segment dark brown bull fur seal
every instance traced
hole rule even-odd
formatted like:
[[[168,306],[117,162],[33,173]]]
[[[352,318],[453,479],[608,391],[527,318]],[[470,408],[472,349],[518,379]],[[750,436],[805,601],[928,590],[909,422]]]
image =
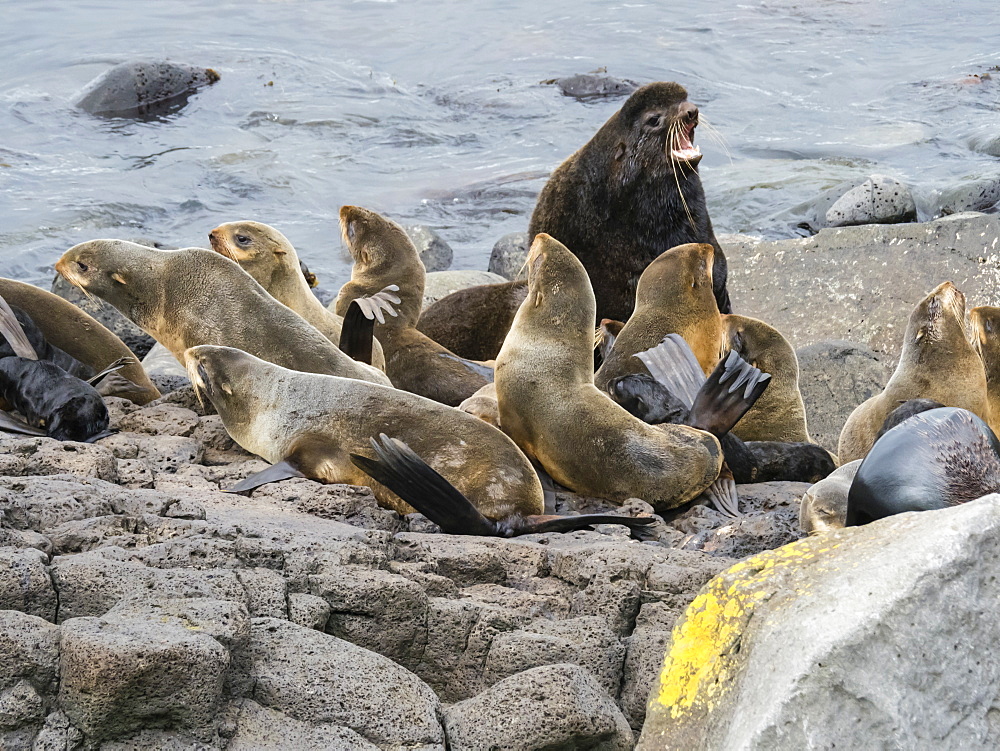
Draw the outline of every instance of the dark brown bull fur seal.
[[[529,237],[545,232],[561,242],[580,258],[592,281],[597,302],[597,316],[626,321],[632,313],[638,279],[648,264],[669,248],[688,243],[708,243],[714,247],[713,288],[720,312],[732,312],[726,286],[727,262],[715,236],[707,210],[697,165],[702,156],[691,140],[698,122],[698,108],[687,100],[687,90],[675,83],[658,82],[641,87],[601,128],[594,137],[557,168],[542,191],[529,225]]]
[[[527,282],[522,280],[477,286],[456,291],[434,302],[423,311],[417,324],[418,330],[459,356],[475,360],[494,360],[498,353],[519,307],[527,295]]]

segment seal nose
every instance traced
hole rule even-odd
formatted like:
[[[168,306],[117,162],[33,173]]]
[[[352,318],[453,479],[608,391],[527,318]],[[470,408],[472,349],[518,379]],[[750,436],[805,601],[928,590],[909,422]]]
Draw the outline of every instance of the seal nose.
[[[214,244],[218,239],[217,233],[216,230],[212,230],[209,234],[209,240]]]
[[[697,122],[699,114],[698,106],[686,101],[679,106],[679,117],[689,122]]]

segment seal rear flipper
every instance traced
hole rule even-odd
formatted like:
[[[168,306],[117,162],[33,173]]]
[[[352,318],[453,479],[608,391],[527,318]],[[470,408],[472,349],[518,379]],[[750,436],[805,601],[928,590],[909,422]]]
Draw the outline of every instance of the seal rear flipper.
[[[352,463],[378,482],[385,486],[441,528],[445,533],[456,534],[492,536],[507,536],[498,523],[485,517],[463,494],[400,440],[387,437],[383,432],[377,439],[372,437],[371,442],[377,458],[373,459],[356,454],[349,455]]]
[[[37,436],[47,436],[47,432],[41,429],[30,425],[26,422],[5,411],[0,410],[0,431],[17,433],[26,435]]]
[[[394,317],[399,314],[393,306],[400,303],[400,298],[393,293],[399,290],[398,285],[390,285],[370,297],[362,297],[352,300],[345,315],[338,347],[352,359],[371,365],[375,319],[380,323],[385,323],[384,311]]]
[[[736,518],[740,516],[735,480],[732,472],[724,462],[718,478],[704,492],[711,502],[714,508],[724,516],[732,518]]]
[[[304,473],[295,466],[292,459],[288,458],[246,478],[224,492],[239,493],[252,490],[266,484],[296,477],[307,477]]]
[[[705,382],[705,376],[692,350],[685,340],[679,334],[668,334],[660,344],[635,355],[647,368],[653,377],[688,406],[693,404],[699,391]]]
[[[133,356],[125,356],[114,361],[86,381],[90,385],[95,387],[108,376],[117,372],[123,368],[137,361]],[[125,379],[134,391],[135,384]]]
[[[632,529],[640,529],[656,523],[657,519],[653,517],[633,517],[604,514],[587,514],[578,516],[568,516],[536,515],[523,517],[523,521],[514,528],[513,534],[520,535],[550,532],[567,532],[590,528],[600,524],[618,524],[626,526]]]
[[[13,310],[4,298],[0,295],[0,333],[6,340],[16,355],[31,360],[39,360],[38,355],[29,340],[21,324],[17,319]]]
[[[724,360],[720,362],[699,391],[692,406],[688,425],[709,432],[718,437],[726,434],[734,427],[765,391],[770,382],[771,375],[762,372],[745,361],[733,350]]]

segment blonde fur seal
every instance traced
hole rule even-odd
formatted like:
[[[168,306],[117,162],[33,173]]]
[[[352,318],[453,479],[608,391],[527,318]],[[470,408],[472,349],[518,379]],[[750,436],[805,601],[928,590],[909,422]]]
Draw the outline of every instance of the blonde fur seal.
[[[979,306],[968,312],[972,333],[973,345],[983,362],[987,385],[988,414],[986,422],[994,432],[1000,435],[1000,307],[986,306]]]
[[[500,424],[522,449],[535,457],[555,481],[581,494],[617,500],[638,497],[666,510],[696,497],[717,478],[723,461],[719,441],[708,433],[682,425],[650,426],[629,414],[593,385],[593,326],[596,315],[595,300],[584,265],[563,245],[543,232],[534,239],[528,259],[528,295],[521,306],[497,359],[496,382]]]
[[[705,373],[710,373],[719,360],[722,325],[713,289],[712,275],[714,248],[709,244],[690,243],[669,249],[656,258],[643,272],[637,284],[634,312],[616,337],[606,359],[595,375],[594,380],[598,388],[604,390],[611,379],[632,373],[646,373],[646,369],[635,355],[658,345],[667,334],[676,333],[684,338]]]
[[[238,221],[219,225],[208,234],[212,249],[236,262],[276,299],[297,313],[336,345],[340,343],[344,319],[326,308],[311,291],[294,248],[285,236],[274,227],[254,221]],[[373,344],[372,365],[384,371],[385,362],[381,346],[376,340]]]
[[[236,263],[212,251],[198,248],[164,251],[118,240],[94,240],[70,248],[56,264],[56,269],[71,283],[104,299],[166,347],[182,363],[185,350],[202,343],[236,347],[267,360],[296,370],[348,377],[389,385],[384,372],[351,359],[298,315],[272,297]]]
[[[936,288],[916,306],[908,321],[899,363],[883,392],[865,401],[851,413],[840,435],[838,453],[841,464],[865,457],[874,443],[878,432],[889,413],[910,399],[922,398],[935,400],[946,406],[967,409],[983,419],[988,417],[987,383],[983,362],[967,339],[965,332],[965,297],[951,282],[945,282]]]
[[[354,206],[343,206],[339,213],[344,240],[355,261],[350,281],[343,286],[336,302],[336,313],[344,315],[353,299],[374,294],[389,285],[397,285],[400,302],[397,308],[397,316],[376,327],[375,334],[382,345],[386,363],[386,373],[396,387],[455,407],[493,379],[491,366],[462,359],[415,329],[421,310],[426,272],[413,243],[399,225],[370,210]]]

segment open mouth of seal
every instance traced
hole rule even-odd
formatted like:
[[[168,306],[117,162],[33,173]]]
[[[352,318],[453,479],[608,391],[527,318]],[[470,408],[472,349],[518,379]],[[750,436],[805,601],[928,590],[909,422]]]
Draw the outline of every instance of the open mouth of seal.
[[[671,134],[668,140],[668,150],[672,161],[687,163],[693,165],[697,164],[703,156],[699,147],[693,143],[694,133],[697,123],[697,117],[693,120],[686,119],[671,130]]]

